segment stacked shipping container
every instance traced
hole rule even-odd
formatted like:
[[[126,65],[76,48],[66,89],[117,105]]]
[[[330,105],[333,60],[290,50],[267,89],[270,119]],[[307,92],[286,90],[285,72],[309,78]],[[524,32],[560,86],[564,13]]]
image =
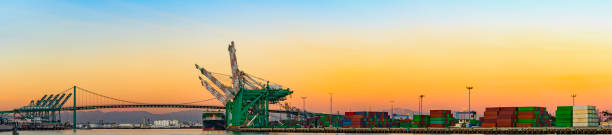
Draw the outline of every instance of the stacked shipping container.
[[[588,127],[599,126],[599,117],[595,108],[595,106],[573,106],[572,116],[573,114],[572,121],[572,125],[575,127]]]
[[[490,107],[485,110],[484,116],[481,121],[482,121],[482,127],[539,127],[550,126],[550,116],[544,107]]]
[[[555,112],[556,116],[555,125],[557,127],[572,127],[573,111],[573,106],[558,106],[556,111]]]
[[[550,116],[544,107],[518,107],[518,122],[516,126],[519,127],[547,127],[551,125],[550,122]]]
[[[406,128],[410,128],[412,124],[411,122],[413,121],[410,120],[396,120],[398,121],[397,125],[398,123],[397,127]]]
[[[516,127],[517,121],[518,121],[517,117],[518,119],[517,113],[518,115],[517,107],[500,107],[498,113],[498,115],[496,121],[496,126],[499,127]]]
[[[447,127],[453,124],[454,119],[452,115],[450,110],[431,110],[430,113],[430,127]]]
[[[430,125],[430,119],[429,115],[413,115],[413,118],[411,126],[412,127],[416,128],[427,127]]]
[[[345,112],[345,117],[343,121],[342,127],[347,128],[386,128],[391,127],[391,120],[387,112]]]
[[[485,109],[484,116],[481,121],[482,123],[482,127],[496,127],[497,125],[497,120],[498,114],[500,110],[500,108],[498,107],[488,107]]]

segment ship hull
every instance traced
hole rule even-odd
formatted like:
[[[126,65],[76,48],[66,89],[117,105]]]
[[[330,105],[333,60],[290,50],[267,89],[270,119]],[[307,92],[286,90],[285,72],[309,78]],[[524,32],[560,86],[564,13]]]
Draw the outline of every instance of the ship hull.
[[[203,120],[203,127],[202,125],[203,130],[225,130],[225,120]]]

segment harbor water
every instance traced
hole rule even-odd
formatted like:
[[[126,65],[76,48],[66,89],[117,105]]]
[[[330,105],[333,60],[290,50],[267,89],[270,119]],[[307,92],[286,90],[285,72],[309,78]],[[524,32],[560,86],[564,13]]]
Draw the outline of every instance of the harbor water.
[[[71,130],[47,130],[25,131],[20,131],[20,135],[231,135],[235,134],[244,135],[297,135],[360,135],[355,133],[306,133],[236,133],[229,131],[220,130],[216,131],[204,131],[200,129],[92,129],[90,130],[79,130],[75,133]],[[0,135],[12,135],[12,132],[0,132]],[[392,135],[390,134],[383,134],[386,135]],[[366,134],[369,135],[374,135],[372,134]]]

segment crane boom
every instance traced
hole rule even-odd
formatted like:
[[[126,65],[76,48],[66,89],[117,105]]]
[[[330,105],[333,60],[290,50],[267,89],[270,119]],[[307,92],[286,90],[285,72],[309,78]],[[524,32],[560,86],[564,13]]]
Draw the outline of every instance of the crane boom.
[[[64,100],[60,103],[58,107],[60,108],[65,104],[68,99],[70,99],[70,98],[72,95],[72,93],[69,93]]]
[[[61,97],[49,106],[53,108],[56,107],[60,102],[60,101],[64,100],[63,99],[66,95],[67,94],[63,94],[60,96]]]
[[[232,81],[233,85],[232,89],[234,93],[237,93],[239,91],[240,85],[239,87],[239,83],[241,76],[241,74],[238,68],[237,59],[235,54],[236,52],[234,45],[234,41],[232,41],[229,46],[228,49],[230,57],[230,60],[232,72]]]
[[[265,87],[264,84],[261,83],[253,79],[250,75],[246,74],[243,75],[246,76],[247,79],[252,82],[259,86],[261,88]]]
[[[35,106],[39,106],[41,103],[48,95],[45,94],[41,99],[36,102]]]
[[[233,95],[233,92],[229,91],[231,90],[231,88],[227,86],[222,83],[209,72],[204,68],[196,64],[196,68],[200,70],[202,74],[208,78],[212,83],[216,85],[219,89],[223,90],[223,93],[226,95]],[[201,78],[200,80],[202,80]]]
[[[53,98],[53,99],[48,102],[46,103],[48,104],[43,104],[43,107],[48,107],[54,102],[55,102],[60,95],[61,94],[56,94]]]
[[[250,83],[252,82],[246,81],[244,81],[244,85],[245,83],[247,87],[248,85],[249,89],[258,89],[260,88],[254,85]]]
[[[49,102],[54,95],[52,93],[51,95],[46,98],[48,99],[43,100],[43,102],[38,106],[42,107],[46,105],[47,103],[48,102]]]
[[[201,84],[217,99],[224,105],[226,104],[227,100],[226,95],[223,95],[220,93],[203,79],[202,77],[199,77],[200,81],[201,79]]]

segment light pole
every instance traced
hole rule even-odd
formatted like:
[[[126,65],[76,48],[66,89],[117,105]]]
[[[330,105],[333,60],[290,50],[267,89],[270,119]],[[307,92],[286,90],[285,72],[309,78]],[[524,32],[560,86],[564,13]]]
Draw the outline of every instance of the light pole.
[[[394,115],[393,117],[394,111],[394,107],[393,106],[394,100],[392,100],[390,101],[391,105],[391,119],[393,122],[393,119]]]
[[[420,97],[419,104],[419,115],[422,115],[422,105],[423,97],[426,96],[422,94],[418,96]]]
[[[578,95],[574,94],[571,94],[572,100],[572,106],[575,106],[575,97]]]
[[[332,113],[333,115],[332,106],[332,98],[334,93],[329,92],[331,93],[329,93],[330,97],[330,112],[329,110],[330,117]],[[331,127],[332,126],[331,122],[332,124],[332,119],[331,117],[329,123],[331,124],[329,126]]]
[[[468,90],[468,112],[471,112],[471,91],[473,88],[473,86],[468,86],[466,87]]]
[[[330,109],[329,113],[332,114],[332,98],[334,93],[329,93],[330,97]]]

